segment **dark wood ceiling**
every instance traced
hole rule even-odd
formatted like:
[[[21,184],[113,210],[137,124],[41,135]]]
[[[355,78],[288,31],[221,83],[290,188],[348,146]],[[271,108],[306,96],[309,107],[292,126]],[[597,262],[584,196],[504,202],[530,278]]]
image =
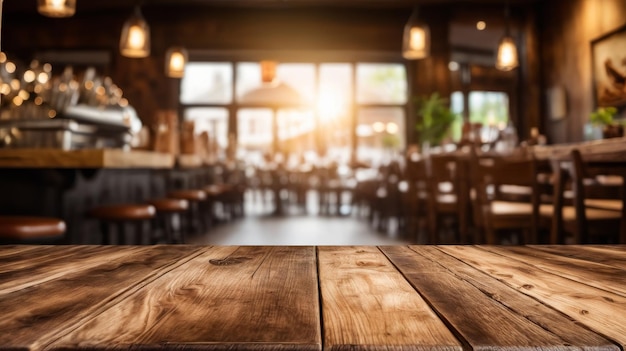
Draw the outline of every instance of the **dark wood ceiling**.
[[[417,5],[431,6],[430,5],[459,6],[476,4],[491,5],[503,5],[507,2],[514,6],[531,5],[544,0],[423,0],[134,0],[77,0],[77,11],[84,12],[100,12],[117,11],[131,8],[137,4],[148,8],[198,6],[214,7],[269,8],[318,7],[359,8],[407,8]],[[3,10],[4,14],[36,12],[36,0],[4,0]]]

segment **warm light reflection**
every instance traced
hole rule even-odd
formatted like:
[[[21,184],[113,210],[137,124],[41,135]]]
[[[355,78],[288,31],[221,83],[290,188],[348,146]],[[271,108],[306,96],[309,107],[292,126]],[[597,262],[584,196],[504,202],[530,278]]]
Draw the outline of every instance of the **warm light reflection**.
[[[506,71],[512,70],[518,66],[518,59],[517,50],[515,44],[513,40],[510,36],[506,36],[501,39],[497,54],[496,68],[501,70]]]
[[[386,127],[385,123],[381,122],[375,122],[374,124],[373,122],[372,128],[374,131],[378,133],[383,133],[381,132],[385,131]]]
[[[179,47],[172,47],[167,50],[166,55],[166,62],[165,71],[167,76],[171,78],[184,78],[185,70],[187,62],[187,52],[185,48]]]
[[[317,106],[321,120],[331,120],[341,116],[345,109],[345,97],[340,92],[327,90],[320,93]]]
[[[388,124],[387,122],[386,129],[387,133],[391,134],[395,134],[398,132],[399,128],[397,124],[393,122],[389,122]]]
[[[183,54],[179,52],[173,52],[171,56],[170,62],[170,66],[171,70],[176,71],[182,71],[184,68],[185,60]]]
[[[477,30],[481,31],[486,29],[486,22],[482,21],[478,21],[476,24],[476,26]]]
[[[36,73],[31,70],[28,70],[24,72],[23,77],[24,81],[28,83],[30,83],[34,81],[36,77]]]
[[[145,40],[146,40],[144,31],[143,30],[140,26],[134,25],[132,26],[131,26],[129,30],[128,41],[128,45],[130,49],[140,50],[145,44]]]
[[[423,28],[419,27],[415,27],[410,29],[410,45],[411,49],[416,50],[424,50],[426,43],[426,33]]]
[[[44,16],[53,17],[69,17],[75,14],[75,0],[38,0],[38,12]]]
[[[16,69],[16,67],[15,63],[11,62],[12,61],[7,61],[5,65],[5,70],[9,73],[14,73]]]
[[[44,72],[40,72],[37,76],[37,80],[39,83],[44,84],[48,82],[49,78],[49,77],[48,73]]]

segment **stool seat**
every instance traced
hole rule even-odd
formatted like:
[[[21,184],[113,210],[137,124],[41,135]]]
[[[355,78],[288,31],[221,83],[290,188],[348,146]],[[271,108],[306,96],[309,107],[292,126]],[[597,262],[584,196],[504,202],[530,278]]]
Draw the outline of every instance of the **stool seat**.
[[[187,189],[185,190],[178,190],[172,191],[168,193],[168,197],[172,198],[189,200],[190,201],[202,201],[206,200],[207,196],[204,190],[197,189]]]
[[[47,240],[61,237],[65,234],[66,228],[66,223],[60,219],[49,217],[23,216],[0,216],[0,238],[15,241],[25,240],[23,241],[42,239]]]
[[[141,220],[153,218],[156,214],[156,210],[154,206],[149,204],[120,204],[116,205],[107,205],[94,208],[89,211],[89,215],[95,218],[112,221],[118,220],[122,221],[129,220]]]
[[[149,225],[156,215],[156,210],[154,206],[149,204],[135,203],[137,204],[123,204],[105,205],[93,208],[88,213],[87,215],[100,221],[102,234],[102,243],[106,245],[111,243],[111,235],[116,234],[118,244],[142,244],[147,234],[149,234]],[[136,231],[129,231],[128,225],[133,225]]]
[[[155,223],[156,227],[151,236],[152,243],[158,243],[164,240],[166,244],[185,243],[185,236],[182,230],[183,213],[187,212],[190,208],[190,201],[185,199],[169,198],[158,198],[147,201],[150,204],[156,208],[157,215]]]
[[[157,212],[183,212],[189,209],[189,204],[188,200],[179,198],[161,198],[159,199],[154,199],[147,202],[151,205],[154,206]]]
[[[210,219],[208,215],[210,204],[206,192],[202,189],[180,189],[171,191],[167,195],[167,197],[178,199],[183,199],[189,201],[190,208],[187,214],[188,219],[186,225],[185,231],[191,234],[194,230],[199,234],[210,228]]]

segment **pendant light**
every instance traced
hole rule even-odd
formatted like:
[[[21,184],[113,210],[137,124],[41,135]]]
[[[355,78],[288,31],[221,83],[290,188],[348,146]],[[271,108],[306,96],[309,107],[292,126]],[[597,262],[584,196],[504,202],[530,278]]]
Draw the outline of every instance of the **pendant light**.
[[[404,28],[403,39],[403,48],[402,54],[404,58],[410,60],[421,59],[429,56],[430,50],[430,33],[428,25],[421,21],[418,16],[418,9],[416,5],[407,23]]]
[[[150,55],[150,30],[148,25],[141,13],[139,6],[135,6],[133,15],[125,22],[122,31],[120,43],[120,51],[121,55],[132,58],[143,58]]]
[[[187,50],[182,47],[171,47],[166,51],[165,70],[167,76],[173,78],[182,78],[184,75],[185,68],[188,58]]]
[[[276,69],[277,63],[276,61],[266,60],[262,60],[264,61],[260,61],[261,73],[261,79],[263,83],[271,83],[274,81],[276,74]]]
[[[74,15],[76,7],[76,0],[37,0],[37,8],[39,13],[45,16],[58,18],[63,17],[70,17]]]
[[[519,63],[518,58],[518,54],[514,39],[510,34],[509,21],[509,6],[507,1],[505,8],[505,33],[499,43],[498,48],[496,62],[496,68],[503,71],[508,71],[512,70],[517,67]]]

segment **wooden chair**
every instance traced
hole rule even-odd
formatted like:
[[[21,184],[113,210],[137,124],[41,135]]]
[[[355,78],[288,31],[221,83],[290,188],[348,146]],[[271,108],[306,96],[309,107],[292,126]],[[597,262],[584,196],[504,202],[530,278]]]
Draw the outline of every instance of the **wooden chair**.
[[[405,168],[405,176],[408,186],[408,190],[404,193],[403,204],[406,208],[406,228],[407,234],[417,240],[423,229],[427,229],[428,221],[428,180],[426,162],[422,157],[418,159],[408,159]]]
[[[498,155],[479,155],[473,153],[470,166],[475,199],[474,214],[474,222],[476,227],[484,236],[484,243],[492,245],[501,243],[497,235],[504,230],[522,233],[521,240],[526,244],[537,244],[540,224],[540,212],[552,212],[551,205],[542,205],[537,178],[538,173],[537,162],[531,154],[510,156]],[[519,190],[525,190],[507,194],[503,193],[506,187],[512,187]]]
[[[62,243],[66,229],[66,222],[60,219],[51,217],[23,216],[12,215],[10,216],[0,216],[0,244],[51,244]]]
[[[426,164],[428,184],[428,217],[429,237],[428,242],[432,244],[439,243],[443,220],[450,219],[455,223],[453,227],[456,237],[454,242],[461,243],[469,242],[470,215],[468,159],[466,155],[454,153],[445,154],[431,154],[426,159]]]
[[[622,152],[583,156],[579,150],[574,149],[565,157],[552,160],[556,178],[554,206],[555,210],[553,218],[551,237],[551,243],[562,244],[568,242],[565,235],[570,234],[570,243],[579,244],[584,244],[596,242],[613,243],[626,243],[626,230],[624,220],[625,213],[623,184],[617,192],[617,198],[590,198],[598,187],[604,187],[598,180],[599,176],[611,175],[619,177],[623,180],[626,173],[626,163]],[[565,203],[564,195],[567,184],[571,184],[573,198],[571,206]]]

